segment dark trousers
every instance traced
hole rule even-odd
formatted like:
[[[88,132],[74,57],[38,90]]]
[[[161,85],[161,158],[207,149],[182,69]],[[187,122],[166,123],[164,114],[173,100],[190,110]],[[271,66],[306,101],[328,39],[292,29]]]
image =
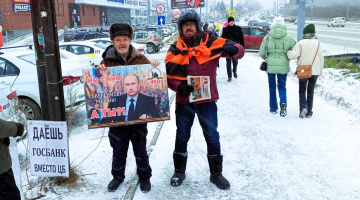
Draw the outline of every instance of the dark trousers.
[[[140,179],[149,179],[152,175],[152,170],[149,164],[149,159],[146,148],[146,137],[148,132],[147,128],[147,124],[135,124],[137,125],[132,125],[115,127],[111,127],[108,134],[110,142],[110,144],[113,149],[112,169],[111,172],[114,178],[123,179],[125,178],[125,171],[127,154],[130,140],[132,142],[133,150],[136,161],[137,167],[137,173]]]
[[[280,103],[284,103],[287,104],[286,90],[286,86],[287,74],[277,74],[267,73],[268,75],[269,91],[270,97],[269,101],[270,109],[273,110],[278,110],[277,96],[276,93],[276,87],[277,85],[280,101]],[[276,76],[277,78],[277,84],[276,81]]]
[[[237,59],[227,58],[226,59],[227,70],[228,78],[231,78],[232,76],[232,72],[235,72],[236,74],[237,70],[238,61]],[[233,70],[231,67],[231,61],[233,64]]]
[[[20,192],[16,184],[13,172],[11,167],[9,170],[1,174],[0,175],[0,200],[19,200],[21,199]]]
[[[176,108],[175,112],[176,116],[176,124],[177,128],[176,135],[175,148],[175,152],[180,153],[187,153],[187,144],[190,138],[191,134],[191,129],[196,113],[203,132],[207,145],[207,151],[208,155],[217,155],[221,154],[220,147],[219,134],[217,130],[218,123],[217,114],[217,106],[215,102],[210,102],[198,104],[176,104]]]
[[[309,78],[303,79],[299,79],[299,95],[300,113],[303,109],[307,109],[308,113],[307,115],[311,115],[313,114],[312,110],[313,106],[313,102],[314,90],[316,82],[318,78],[318,75],[313,75]]]

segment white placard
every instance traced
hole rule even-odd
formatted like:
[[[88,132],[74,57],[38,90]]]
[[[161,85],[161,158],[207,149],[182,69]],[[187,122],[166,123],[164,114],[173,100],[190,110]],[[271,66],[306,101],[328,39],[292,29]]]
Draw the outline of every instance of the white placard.
[[[30,121],[29,119],[28,124],[29,154],[30,154],[30,164],[31,174],[36,176],[55,177],[69,177],[69,156],[68,147],[67,126],[66,122],[58,121]]]

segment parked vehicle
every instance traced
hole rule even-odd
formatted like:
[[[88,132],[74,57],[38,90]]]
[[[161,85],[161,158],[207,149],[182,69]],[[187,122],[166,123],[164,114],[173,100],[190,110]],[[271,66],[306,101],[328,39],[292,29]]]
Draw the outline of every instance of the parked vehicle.
[[[157,33],[157,35],[162,37],[163,39],[162,31],[159,27],[153,26],[148,26],[146,30],[147,31],[151,31]]]
[[[101,38],[97,39],[87,40],[90,42],[98,43],[103,44],[107,46],[111,45],[113,44],[111,40],[108,38]],[[142,44],[138,43],[135,41],[131,41],[131,45],[137,49],[139,51],[143,53],[146,53],[146,48],[147,50],[146,44]]]
[[[0,83],[0,119],[6,120],[11,118],[10,113],[11,106],[10,101],[11,100],[15,98],[16,98],[16,91],[12,89],[12,88],[10,84],[6,84]],[[1,66],[0,65],[0,70],[3,70]],[[1,80],[1,75],[0,78]]]
[[[287,21],[290,23],[294,23],[297,19],[297,17],[292,17]]]
[[[261,44],[263,39],[268,33],[268,31],[263,29],[259,27],[253,26],[241,26],[244,38],[245,48],[246,49],[256,49],[256,50],[260,49]]]
[[[163,44],[163,39],[159,37],[157,33],[156,32],[148,31],[141,31],[137,32],[134,32],[133,39],[133,41],[135,41],[140,44],[146,44],[147,49],[147,53],[151,54],[157,52],[162,48]]]
[[[248,25],[251,26],[258,26],[259,25],[259,21],[255,20],[249,20]]]
[[[267,22],[260,22],[259,25],[259,27],[263,29],[268,31],[269,29],[270,31],[270,26],[271,24]]]
[[[34,50],[27,47],[20,47],[18,48],[8,49],[2,48],[0,55],[0,66],[3,70],[0,71],[0,80],[1,84],[5,84],[12,85],[13,89],[16,90],[22,110],[24,111],[28,119],[33,120],[37,120],[41,119],[39,87],[35,55]],[[60,58],[63,81],[65,104],[65,109],[68,111],[73,105],[75,110],[85,104],[85,99],[82,75],[82,69],[92,68],[90,64],[81,60],[77,60]],[[77,93],[78,97],[71,103],[69,94],[71,90],[73,94]]]
[[[107,38],[109,37],[109,33],[103,32],[80,32],[78,33],[74,36],[70,42],[79,41],[87,40],[91,39],[100,38]]]
[[[68,30],[68,31],[64,33],[64,42],[68,42],[72,40],[72,39],[76,34],[80,32],[79,30],[71,29]]]
[[[72,53],[76,55],[81,55],[84,57],[88,58],[92,58],[95,66],[99,65],[102,60],[102,53],[104,52],[108,45],[103,44],[99,43],[99,44],[87,41],[82,41],[78,42],[68,42],[60,43],[59,46],[61,50],[64,50]]]
[[[173,32],[172,29],[165,25],[164,25],[160,27],[162,31],[163,36],[167,36],[165,37],[170,36],[171,36]]]
[[[335,17],[337,18],[332,18],[327,24],[328,27],[340,27],[338,26],[344,27],[346,22],[344,17]]]

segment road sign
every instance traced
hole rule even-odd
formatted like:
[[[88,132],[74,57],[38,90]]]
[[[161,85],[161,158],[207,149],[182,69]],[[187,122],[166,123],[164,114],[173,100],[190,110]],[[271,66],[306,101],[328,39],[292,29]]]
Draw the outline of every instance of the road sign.
[[[165,23],[165,16],[158,16],[158,25],[164,25]]]
[[[236,17],[236,10],[229,10],[229,17]]]
[[[165,6],[162,4],[158,4],[156,8],[157,13],[161,14],[165,12]]]

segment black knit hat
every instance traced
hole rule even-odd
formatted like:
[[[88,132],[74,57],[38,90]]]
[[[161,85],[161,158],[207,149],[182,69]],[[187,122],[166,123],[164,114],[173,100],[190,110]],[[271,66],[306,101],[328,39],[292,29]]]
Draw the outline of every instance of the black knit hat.
[[[235,21],[234,17],[229,17],[228,20],[228,22],[233,21]]]
[[[315,34],[315,25],[313,24],[308,24],[303,30],[303,34],[311,33],[309,34]]]
[[[113,40],[113,38],[117,35],[126,35],[130,37],[131,40],[133,36],[133,30],[131,26],[129,24],[125,23],[120,24],[118,23],[114,23],[110,26],[109,31],[110,35],[110,39]]]
[[[180,37],[184,36],[183,35],[182,29],[182,25],[189,21],[192,21],[196,23],[197,30],[200,31],[202,30],[201,25],[201,19],[197,12],[194,10],[187,10],[183,12],[182,12],[178,20],[178,28]]]

